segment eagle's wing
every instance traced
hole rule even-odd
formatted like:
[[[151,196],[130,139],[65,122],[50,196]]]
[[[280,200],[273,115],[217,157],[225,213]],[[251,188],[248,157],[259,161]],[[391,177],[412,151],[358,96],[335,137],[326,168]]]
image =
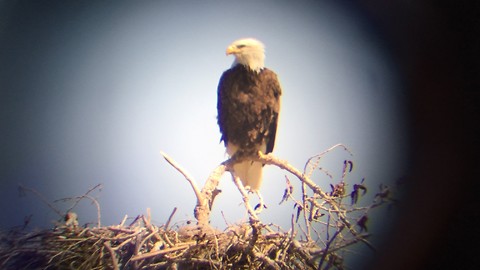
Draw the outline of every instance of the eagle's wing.
[[[280,84],[276,74],[268,69],[264,71],[270,71],[266,75],[267,83],[273,99],[272,110],[272,116],[265,139],[266,143],[266,154],[270,153],[273,151],[275,143],[279,115],[280,107],[280,96],[282,92]]]
[[[225,93],[226,89],[225,85],[228,80],[229,75],[229,71],[227,69],[222,75],[220,79],[218,87],[217,108],[217,121],[222,135],[219,141],[224,141],[225,145],[227,144],[228,140],[228,132],[226,126],[227,117],[231,108],[228,107],[228,104],[232,104],[231,102],[227,102],[228,98],[228,93]]]

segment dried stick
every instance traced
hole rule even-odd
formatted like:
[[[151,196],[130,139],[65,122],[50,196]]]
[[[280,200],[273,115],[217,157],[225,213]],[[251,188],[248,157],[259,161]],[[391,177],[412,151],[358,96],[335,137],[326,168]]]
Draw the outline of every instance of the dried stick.
[[[111,247],[109,242],[104,242],[104,245],[108,251],[112,259],[112,263],[113,267],[114,270],[119,270],[119,268],[118,263],[116,258],[115,253]]]
[[[125,215],[121,222],[118,226],[121,227],[123,227],[125,222],[126,222],[126,221],[128,217],[128,215]]]
[[[24,191],[28,191],[39,197],[42,202],[44,203],[51,209],[61,217],[64,217],[64,214],[53,206],[53,205],[49,203],[47,199],[39,192],[37,190],[26,187],[24,185],[20,184],[19,185],[19,190],[21,194],[24,194]]]
[[[336,148],[341,147],[346,151],[352,156],[353,156],[352,152],[344,145],[340,143],[331,147],[324,151],[319,154],[313,156],[308,159],[305,165],[304,169],[304,173],[306,173],[307,167],[313,159],[316,159],[314,165],[310,168],[312,168],[308,174],[306,174],[310,176],[312,172],[318,165],[322,156]]]
[[[175,161],[165,153],[161,152],[162,155],[167,162],[171,165],[185,177],[185,178],[190,184],[196,195],[198,202],[202,202],[204,199],[195,181],[192,176],[188,173]]]
[[[90,189],[83,195],[70,198],[64,198],[55,200],[54,202],[62,201],[63,202],[73,200],[75,201],[71,207],[66,211],[67,213],[71,211],[81,200],[85,198],[89,199],[96,205],[97,211],[97,227],[101,227],[101,214],[100,205],[98,201],[93,197],[89,195],[88,194],[92,192],[94,190],[98,188],[100,189],[102,188],[102,184],[97,184],[97,185]]]
[[[177,207],[174,207],[174,208],[168,219],[167,223],[165,225],[165,231],[167,231],[172,219],[177,210]]]
[[[179,245],[175,247],[164,249],[152,252],[142,254],[133,256],[130,260],[131,261],[135,261],[153,257],[159,255],[168,253],[180,250],[189,248],[192,245],[196,244],[196,242],[189,242],[182,245]]]
[[[301,185],[302,189],[302,200],[303,206],[302,204],[303,210],[302,208],[303,212],[304,220],[306,228],[306,237],[309,242],[311,239],[311,235],[310,237],[311,231],[309,218],[307,217],[308,211],[307,209],[308,205],[307,198],[308,196],[306,188],[306,184],[302,181]],[[314,212],[313,211],[313,206],[310,210],[310,213]]]
[[[82,196],[74,197],[75,201],[74,204],[65,212],[69,212],[74,208],[75,208],[78,203],[86,196],[94,190],[98,188],[101,190],[102,188],[102,184],[97,184],[97,185],[90,189]],[[66,200],[68,199],[60,199],[53,202],[59,201]]]
[[[97,211],[97,227],[101,227],[101,218],[100,205],[97,200],[89,195],[83,195],[85,196],[81,196],[89,199],[96,205]]]
[[[335,233],[332,237],[326,244],[324,251],[323,249],[323,254],[319,263],[318,268],[319,269],[321,269],[321,267],[325,259],[327,254],[328,254],[328,249],[329,251],[330,246],[338,235],[345,227],[345,225],[342,225]]]
[[[249,214],[250,218],[250,222],[252,225],[253,226],[254,224],[258,224],[259,220],[255,212],[252,208],[249,203],[248,195],[243,185],[238,177],[232,175],[232,177],[235,184],[239,190],[241,194],[246,208]]]
[[[291,230],[290,241],[294,241],[293,240],[295,236],[295,229],[294,214],[292,214],[291,221]],[[311,239],[306,238],[309,240]]]
[[[274,270],[281,269],[279,265],[274,261],[264,254],[260,252],[253,252],[253,255],[258,259],[265,263],[270,269],[276,269]]]
[[[258,151],[258,156],[255,161],[259,161],[269,165],[274,165],[282,169],[286,170],[294,175],[316,193],[321,196],[321,198],[331,202],[331,199],[329,195],[322,191],[322,189],[317,185],[308,177],[291,165],[286,161],[279,159],[270,154],[265,155]]]

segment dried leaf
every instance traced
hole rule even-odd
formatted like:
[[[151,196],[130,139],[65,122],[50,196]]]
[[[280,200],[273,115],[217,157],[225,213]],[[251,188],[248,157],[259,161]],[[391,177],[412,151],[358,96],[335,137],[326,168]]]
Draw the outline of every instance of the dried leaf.
[[[357,222],[357,224],[360,228],[361,233],[363,231],[368,231],[366,223],[367,223],[368,219],[367,215],[362,216]]]

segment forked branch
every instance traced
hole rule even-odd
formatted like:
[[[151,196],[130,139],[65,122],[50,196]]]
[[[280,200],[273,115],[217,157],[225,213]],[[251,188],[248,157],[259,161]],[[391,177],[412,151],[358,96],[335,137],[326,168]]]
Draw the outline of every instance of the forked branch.
[[[292,198],[297,212],[297,221],[300,214],[304,215],[305,229],[299,224],[297,228],[305,234],[306,242],[321,242],[326,245],[316,258],[324,264],[326,259],[326,253],[333,253],[341,247],[359,242],[362,242],[373,250],[375,249],[367,239],[369,233],[360,233],[367,228],[360,220],[358,216],[366,216],[368,207],[356,207],[358,197],[358,184],[354,185],[354,192],[349,194],[346,191],[348,185],[345,181],[348,174],[353,167],[353,161],[348,159],[344,161],[342,176],[335,185],[331,185],[333,191],[325,191],[311,179],[314,170],[319,170],[333,180],[332,174],[320,167],[320,159],[327,153],[337,148],[343,148],[351,157],[352,153],[342,144],[337,144],[319,154],[309,158],[302,172],[284,160],[279,159],[271,154],[265,155],[259,151],[256,156],[236,155],[220,164],[210,175],[200,192],[192,177],[170,158],[166,154],[162,153],[167,161],[184,175],[191,185],[197,197],[197,204],[195,208],[195,216],[199,226],[208,226],[212,207],[216,196],[219,192],[218,185],[221,178],[226,171],[231,171],[232,165],[247,158],[268,165],[273,165],[290,173],[297,177],[301,183],[303,199],[299,200],[294,199],[291,190],[293,186],[287,183],[284,199]],[[250,218],[250,225],[254,231],[259,228],[260,222],[256,213],[249,204],[248,195],[238,178],[233,177],[234,182],[239,190]],[[355,198],[350,205],[344,202],[344,198],[353,197]],[[332,238],[328,238],[329,232],[336,228],[336,232]],[[362,185],[363,181],[360,185],[365,194],[367,188]],[[322,232],[327,234],[327,239],[323,239]],[[375,201],[373,206],[377,206],[379,202]],[[318,231],[319,226],[324,231]],[[295,226],[292,225],[292,233]],[[256,237],[254,233],[252,239]],[[355,194],[355,185],[357,189]]]

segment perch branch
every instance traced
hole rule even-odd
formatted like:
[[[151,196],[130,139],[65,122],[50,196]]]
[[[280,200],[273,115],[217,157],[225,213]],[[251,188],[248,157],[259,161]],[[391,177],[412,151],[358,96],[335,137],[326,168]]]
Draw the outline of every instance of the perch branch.
[[[322,190],[319,186],[315,184],[312,180],[297,169],[291,165],[286,161],[279,159],[270,154],[266,155],[258,151],[257,161],[259,161],[269,165],[274,165],[282,169],[286,170],[294,175],[307,185],[311,189],[318,194],[324,199],[331,202],[330,196],[324,192]]]
[[[202,187],[201,193],[204,199],[202,202],[197,202],[194,212],[199,225],[207,225],[209,222],[209,218],[210,214],[215,198],[221,191],[217,188],[219,184],[220,179],[224,173],[227,169],[227,164],[228,160],[218,166],[209,176],[205,183],[203,189]]]

